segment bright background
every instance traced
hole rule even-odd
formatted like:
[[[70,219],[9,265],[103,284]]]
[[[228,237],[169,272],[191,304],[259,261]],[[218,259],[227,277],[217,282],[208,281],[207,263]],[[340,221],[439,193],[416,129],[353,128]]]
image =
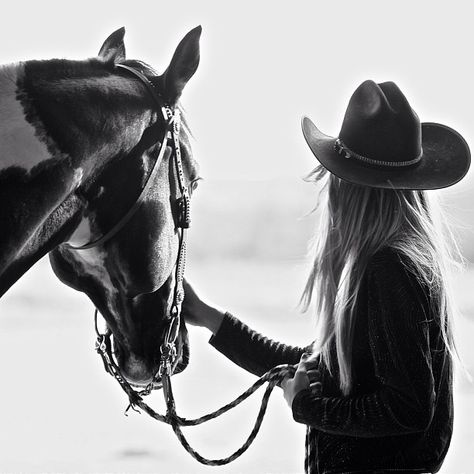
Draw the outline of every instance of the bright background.
[[[193,202],[193,227],[190,233],[188,276],[204,294],[269,336],[294,344],[307,344],[312,338],[311,317],[300,315],[296,307],[305,278],[307,243],[314,231],[314,218],[307,215],[317,202],[313,186],[301,180],[315,163],[301,136],[299,119],[307,113],[327,134],[337,135],[350,94],[365,79],[396,81],[423,121],[439,121],[460,131],[473,144],[472,113],[474,88],[472,9],[470,1],[331,1],[173,1],[4,2],[0,32],[0,63],[55,57],[82,58],[96,55],[104,39],[115,29],[125,25],[128,57],[144,60],[164,71],[180,38],[197,24],[203,25],[200,68],[184,92],[183,102],[196,139],[193,152],[201,164],[203,180]],[[301,473],[304,453],[304,427],[293,422],[280,392],[274,394],[261,433],[247,454],[226,468],[202,467],[183,451],[169,428],[138,415],[121,416],[127,400],[111,378],[105,374],[93,347],[92,307],[86,297],[59,284],[45,259],[41,261],[8,292],[0,303],[0,472],[227,473]],[[230,363],[207,344],[208,333],[191,328],[192,361],[188,369],[174,380],[178,407],[183,416],[196,416],[220,406],[248,387],[255,379]],[[456,417],[454,438],[442,473],[474,473],[474,385],[459,375],[456,385]],[[256,399],[219,422],[189,431],[192,443],[209,457],[224,457],[237,448],[249,432],[258,407]],[[446,210],[455,227],[466,258],[474,260],[472,172],[462,183],[442,193]],[[460,351],[468,368],[474,373],[474,300],[471,295],[474,273],[469,267],[456,280],[457,299],[463,314],[458,322]],[[159,394],[152,403],[162,408]]]

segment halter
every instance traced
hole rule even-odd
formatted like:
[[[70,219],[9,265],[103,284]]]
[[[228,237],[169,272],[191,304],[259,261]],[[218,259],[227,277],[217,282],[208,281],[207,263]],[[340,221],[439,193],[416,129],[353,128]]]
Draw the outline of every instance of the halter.
[[[173,292],[173,300],[170,312],[168,325],[163,342],[160,348],[161,356],[158,370],[146,387],[137,392],[122,374],[113,356],[111,337],[111,332],[108,328],[105,333],[100,333],[97,324],[98,309],[94,312],[95,330],[97,335],[96,349],[102,360],[106,371],[115,378],[129,398],[129,404],[125,413],[131,409],[135,411],[139,408],[155,419],[170,425],[184,448],[199,462],[206,465],[225,465],[235,460],[247,450],[257,435],[263,420],[272,390],[284,377],[294,375],[296,368],[291,365],[283,365],[275,367],[264,375],[251,387],[232,402],[209,414],[196,419],[188,420],[177,415],[171,383],[172,368],[177,356],[176,342],[181,322],[181,309],[184,298],[183,286],[186,252],[186,230],[190,225],[190,195],[184,176],[179,140],[180,120],[179,110],[164,104],[159,93],[145,75],[133,68],[122,64],[116,66],[128,71],[138,78],[147,88],[160,109],[166,121],[165,131],[158,157],[143,189],[139,197],[130,209],[111,230],[95,241],[75,248],[68,244],[69,248],[76,250],[86,250],[102,244],[114,237],[129,221],[137,210],[151,186],[160,163],[164,156],[168,140],[171,140],[173,158],[178,179],[180,195],[178,199],[178,228],[180,228],[178,255],[175,267],[175,282]],[[183,433],[181,427],[198,425],[221,415],[242,402],[267,381],[268,385],[263,395],[259,414],[252,430],[242,447],[226,458],[213,460],[205,458],[198,453],[190,446]],[[166,416],[156,412],[143,400],[161,381],[167,409]]]

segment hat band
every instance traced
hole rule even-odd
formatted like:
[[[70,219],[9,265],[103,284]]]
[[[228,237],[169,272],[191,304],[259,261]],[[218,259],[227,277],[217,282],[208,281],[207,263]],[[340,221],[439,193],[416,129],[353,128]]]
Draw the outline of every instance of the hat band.
[[[403,167],[410,166],[417,163],[421,160],[422,156],[422,150],[417,157],[411,160],[405,161],[387,161],[377,160],[358,154],[354,152],[349,148],[338,138],[337,138],[334,145],[334,149],[341,155],[348,159],[353,158],[360,161],[376,166],[389,167]]]

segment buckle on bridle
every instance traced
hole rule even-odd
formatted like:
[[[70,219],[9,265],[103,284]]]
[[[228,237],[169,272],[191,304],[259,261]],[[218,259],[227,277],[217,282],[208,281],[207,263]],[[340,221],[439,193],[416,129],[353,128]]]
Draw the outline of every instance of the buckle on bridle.
[[[165,375],[171,375],[172,365],[177,355],[177,351],[174,342],[170,344],[163,344],[160,349],[161,353],[160,364],[158,372],[158,376],[161,378]]]
[[[178,211],[178,227],[185,229],[189,228],[191,223],[190,204],[190,197],[187,188],[184,188],[182,196],[177,199]]]
[[[106,339],[106,335],[104,334],[99,334],[97,337],[95,344],[95,350],[100,354],[105,354],[107,350]]]

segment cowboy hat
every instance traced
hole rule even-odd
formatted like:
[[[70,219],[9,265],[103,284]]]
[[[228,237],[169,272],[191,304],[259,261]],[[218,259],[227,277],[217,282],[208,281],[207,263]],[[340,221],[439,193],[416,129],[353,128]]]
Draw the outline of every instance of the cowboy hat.
[[[396,84],[392,82],[377,83],[369,80],[364,82],[356,89],[349,102],[339,136],[336,138],[323,134],[308,117],[302,117],[302,128],[304,136],[312,152],[326,169],[341,179],[356,184],[379,188],[418,190],[437,189],[451,186],[463,178],[470,166],[470,152],[467,143],[459,133],[447,126],[436,123],[422,123]]]

